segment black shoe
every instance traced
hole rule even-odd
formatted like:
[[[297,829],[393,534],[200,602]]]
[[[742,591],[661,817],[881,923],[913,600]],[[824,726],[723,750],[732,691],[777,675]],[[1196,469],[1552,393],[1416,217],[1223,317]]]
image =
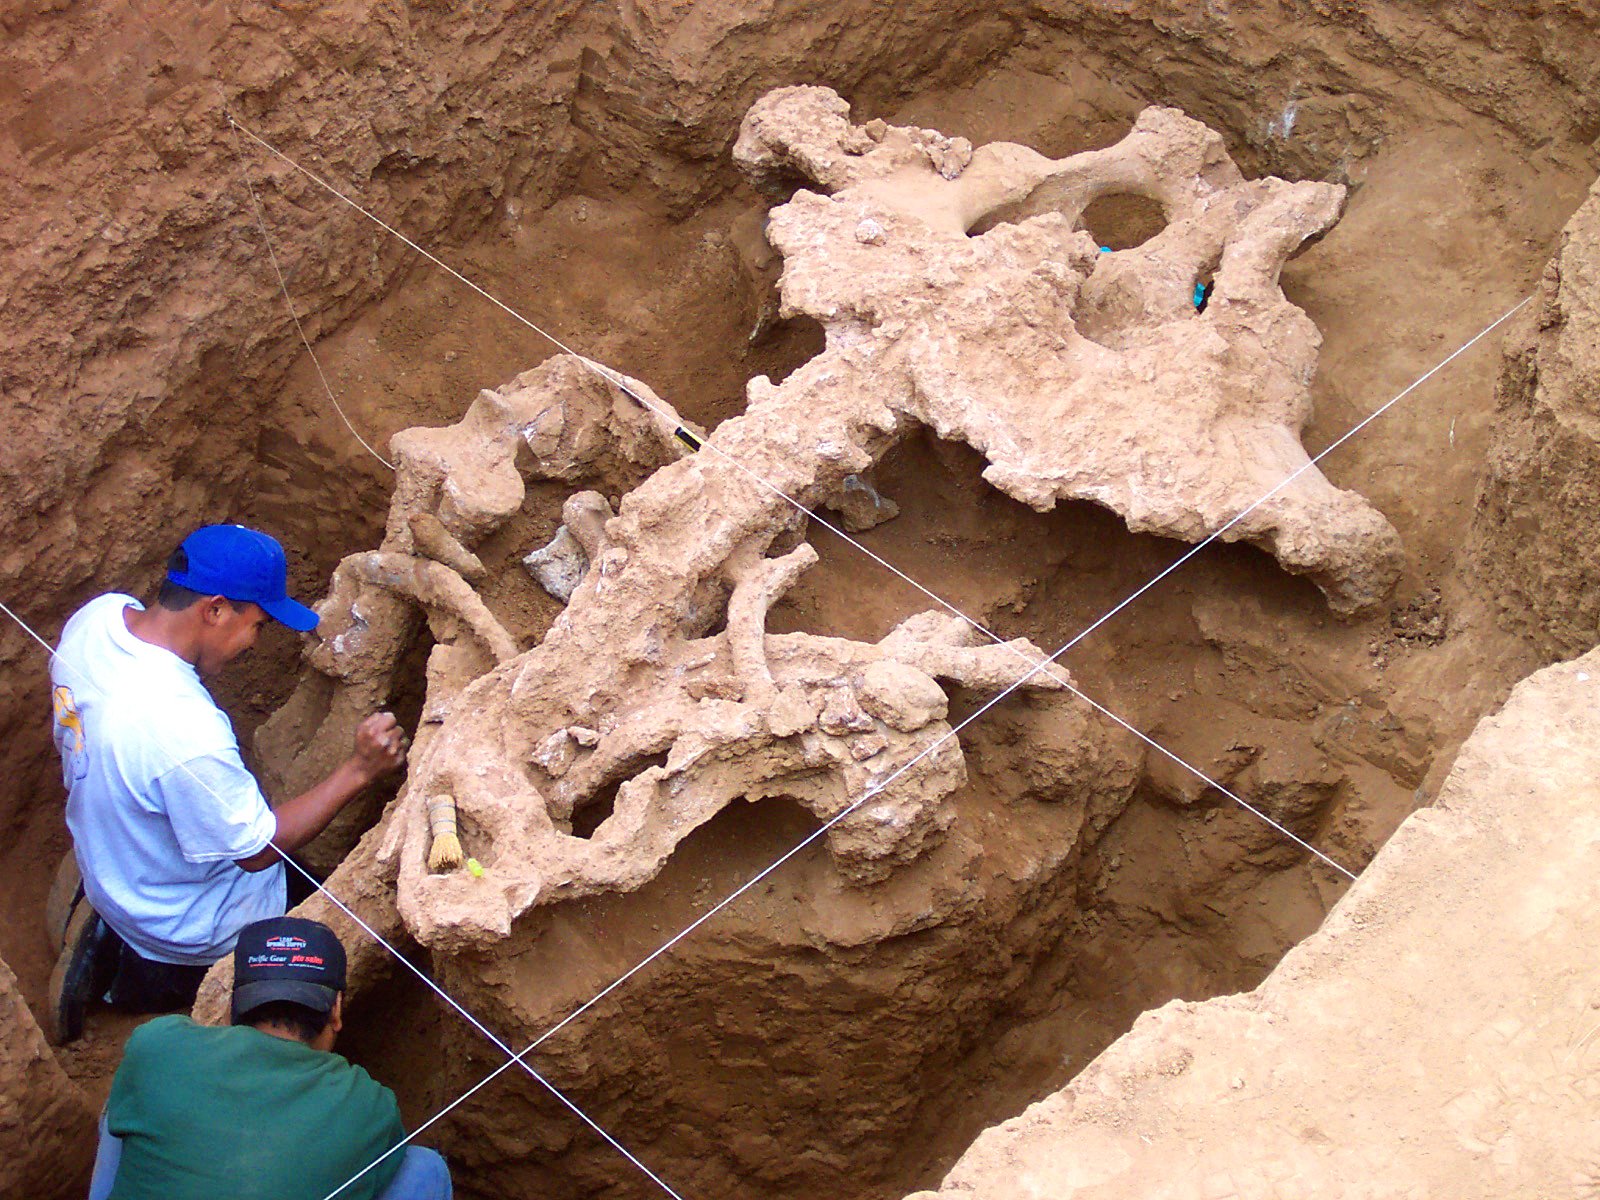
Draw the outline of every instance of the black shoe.
[[[52,1045],[64,1045],[82,1036],[88,1004],[104,993],[116,969],[116,957],[106,951],[116,947],[116,939],[86,899],[79,899],[67,923],[62,947],[50,980],[45,1030]]]

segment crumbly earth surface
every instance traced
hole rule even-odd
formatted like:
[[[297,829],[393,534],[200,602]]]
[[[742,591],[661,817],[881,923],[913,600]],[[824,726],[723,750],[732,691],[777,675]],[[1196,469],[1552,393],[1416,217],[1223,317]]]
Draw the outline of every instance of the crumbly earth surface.
[[[82,1148],[94,1135],[94,1114],[83,1091],[68,1077],[19,991],[14,973],[0,962],[0,1194],[21,1197],[87,1189],[89,1165]]]
[[[1302,444],[1314,452],[1533,290],[1595,176],[1600,60],[1591,13],[1456,1],[1418,10],[1377,0],[1284,6],[1133,4],[523,4],[450,8],[196,4],[180,19],[108,0],[73,7],[14,4],[1,13],[0,332],[0,595],[51,637],[79,601],[110,586],[145,593],[177,533],[200,520],[242,519],[287,542],[299,594],[322,595],[341,560],[380,545],[394,482],[334,415],[285,311],[239,172],[253,179],[297,309],[351,421],[379,448],[401,429],[459,424],[481,389],[527,371],[549,348],[226,125],[223,107],[589,354],[642,381],[696,428],[712,432],[743,411],[750,378],[784,379],[823,348],[815,320],[783,316],[765,218],[774,201],[742,180],[731,154],[744,112],[772,87],[824,84],[851,102],[851,121],[936,129],[950,141],[1018,143],[1053,161],[1117,144],[1148,106],[1175,107],[1218,133],[1241,173],[1346,188],[1343,216],[1281,270],[1283,292],[1321,334]],[[1254,988],[1340,895],[1339,879],[1154,754],[1115,818],[1097,832],[1083,807],[1043,797],[1023,745],[1070,751],[1082,718],[1044,695],[1008,702],[963,733],[964,783],[946,797],[949,828],[865,908],[821,847],[803,854],[533,1056],[670,1181],[701,1194],[897,1196],[936,1183],[978,1132],[1060,1088],[1151,1006]],[[1582,398],[1584,269],[1570,266],[1518,320],[1503,373],[1496,339],[1469,352],[1321,465],[1332,486],[1361,497],[1397,531],[1404,554],[1392,595],[1355,620],[1335,620],[1320,588],[1247,544],[1213,548],[1067,656],[1075,684],[1354,868],[1362,866],[1411,810],[1432,800],[1466,731],[1536,665],[1581,650],[1595,592],[1583,568],[1590,462],[1575,404],[1540,399],[1529,367]],[[1044,512],[993,487],[984,455],[925,430],[909,433],[833,502],[838,523],[1006,638],[1058,646],[1173,559],[1182,544],[1128,529],[1133,509],[1065,498]],[[814,828],[814,812],[772,799],[727,807],[685,839],[639,890],[540,906],[518,926],[512,955],[407,950],[497,1029],[545,1028]],[[40,917],[63,838],[39,647],[8,626],[0,640],[0,952],[38,1012],[53,954]],[[652,1186],[532,1085],[500,1080],[432,1132],[455,1156],[463,1195],[648,1195]],[[489,1046],[398,971],[353,1004],[346,1048],[400,1092],[417,1123],[496,1065]],[[612,506],[639,478],[522,481],[521,505],[475,547],[488,614],[527,647],[564,611],[519,565],[601,510],[567,503],[584,486]],[[818,557],[769,611],[766,632],[875,645],[930,602],[813,524],[805,539]],[[51,1075],[0,1084],[0,1112],[20,1111],[33,1195],[76,1192],[90,1139]],[[216,686],[245,738],[298,692],[300,646],[280,633]],[[97,1012],[88,1038],[54,1057],[94,1110],[133,1020]],[[1115,261],[1165,225],[1149,198],[1125,192],[1089,204],[1081,221]],[[436,630],[421,621],[396,666],[395,707],[415,727]],[[314,764],[264,738],[259,766],[275,788]],[[393,884],[374,874],[347,896],[362,911],[396,912]],[[380,794],[337,835],[348,845],[390,798]],[[949,722],[979,702],[956,687]],[[443,639],[491,652],[451,623]]]
[[[1600,610],[1592,585],[1596,550],[1590,518],[1600,509],[1593,455],[1600,451],[1600,376],[1595,370],[1596,347],[1600,345],[1600,189],[1594,189],[1564,230],[1559,250],[1539,283],[1528,318],[1519,322],[1508,345],[1498,389],[1496,428],[1474,514],[1471,563],[1480,590],[1496,598],[1504,620],[1553,658],[1575,655],[1591,648],[1600,632]]]
[[[1147,1015],[1063,1090],[978,1138],[937,1191],[919,1192],[909,1200],[955,1197],[1030,1200],[1109,1200],[1113,1197],[1430,1197],[1587,1196],[1600,1186],[1600,1135],[1590,1114],[1599,1095],[1600,983],[1572,949],[1600,938],[1600,884],[1593,866],[1599,837],[1600,651],[1533,674],[1464,744],[1434,806],[1410,816],[1325,921],[1252,992],[1198,1003],[1174,1002]]]

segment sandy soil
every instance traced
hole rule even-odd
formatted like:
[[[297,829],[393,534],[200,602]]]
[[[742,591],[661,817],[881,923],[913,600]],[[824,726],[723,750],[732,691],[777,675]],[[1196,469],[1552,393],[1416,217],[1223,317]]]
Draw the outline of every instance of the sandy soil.
[[[1597,998],[1591,973],[1573,963],[1570,949],[1594,937],[1594,708],[1591,698],[1600,657],[1592,653],[1533,675],[1468,740],[1434,807],[1410,817],[1321,929],[1291,952],[1258,990],[1201,1004],[1174,1003],[1148,1015],[1063,1091],[979,1139],[935,1196],[1053,1198],[1148,1197],[1592,1196],[1600,1147],[1587,1112],[1593,1101]]]
[[[1470,723],[1536,662],[1531,651],[1495,630],[1478,600],[1456,583],[1453,560],[1491,423],[1498,356],[1489,342],[1329,461],[1331,478],[1374,497],[1408,543],[1408,569],[1392,611],[1356,625],[1333,622],[1316,592],[1249,548],[1219,548],[1075,651],[1068,661],[1091,693],[1179,754],[1231,784],[1264,755],[1272,772],[1325,790],[1329,803],[1317,824],[1319,846],[1358,870],[1408,813],[1427,800]],[[1155,780],[1085,865],[1086,891],[1062,947],[996,1019],[922,1116],[937,1134],[905,1168],[931,1182],[980,1128],[1057,1088],[1152,1005],[1253,988],[1287,949],[1314,929],[1342,889],[1330,871],[1305,865],[1253,821],[1173,771]],[[1448,131],[1372,155],[1340,225],[1286,271],[1285,288],[1325,332],[1312,446],[1332,439],[1526,294],[1583,188],[1577,173],[1548,176],[1516,207],[1496,191],[1516,164],[1514,151]],[[862,537],[868,545],[1002,633],[1058,645],[1182,551],[1180,546],[1128,534],[1112,516],[1080,504],[1041,516],[998,495],[979,480],[976,456],[927,438],[901,450],[875,474],[876,486],[902,506],[902,516]],[[775,613],[773,625],[875,639],[924,600],[819,530],[820,563]],[[403,390],[397,358],[367,349],[403,332],[441,348],[466,317],[431,297],[438,284],[403,293],[327,344],[332,372],[386,394],[449,394],[447,350],[423,357]],[[895,119],[922,119],[923,104],[945,105],[947,130],[984,137],[1036,82],[1023,74],[1005,86],[991,78],[982,97],[939,95]],[[654,332],[653,381],[665,366],[687,382],[661,390],[684,408],[702,394],[693,362],[674,367],[671,347],[688,350],[676,328]],[[684,257],[700,262],[715,227],[695,219],[656,279],[685,279]],[[585,224],[626,225],[637,214],[584,197]],[[795,330],[782,356],[752,368],[781,371],[806,352],[805,332]],[[562,205],[543,226],[562,243],[578,226]],[[731,371],[700,419],[714,418],[739,386]],[[513,328],[462,351],[490,363]],[[575,281],[592,277],[576,240],[566,242]],[[549,510],[523,536],[536,545],[555,527]],[[671,881],[651,888],[651,903],[671,910]],[[726,328],[729,342],[756,305],[746,300]],[[723,266],[730,293],[746,287],[728,254]],[[619,347],[623,369],[644,370]],[[1397,332],[1375,346],[1374,326]],[[415,408],[390,420],[422,419]]]
[[[595,31],[567,11],[543,11],[563,92],[557,150],[584,150],[539,166],[451,131],[429,134],[454,150],[404,187],[369,169],[446,258],[584,352],[643,379],[707,426],[739,411],[746,378],[787,373],[819,348],[814,327],[771,322],[772,266],[750,262],[763,206],[719,158],[744,105],[766,83],[812,81],[819,43],[835,54],[830,80],[874,114],[973,138],[1018,140],[1053,155],[1113,141],[1144,102],[1174,101],[1221,129],[1249,169],[1345,181],[1353,190],[1343,220],[1285,270],[1284,288],[1324,332],[1310,448],[1325,444],[1531,290],[1593,174],[1596,121],[1578,36],[1459,4],[1434,25],[1386,4],[1315,24],[1298,55],[1272,55],[1277,16],[1229,32],[1195,26],[1186,6],[1130,16],[1092,5],[1033,9],[1002,30],[977,13],[878,15],[847,32],[817,13],[740,34],[735,12],[706,4],[689,15],[641,10],[630,29]],[[16,321],[5,345],[11,495],[0,526],[17,547],[0,575],[49,634],[94,589],[147,587],[175,527],[204,515],[260,522],[292,545],[296,587],[315,595],[339,555],[377,542],[389,477],[349,439],[286,324],[255,233],[199,107],[178,130],[146,134],[156,166],[126,158],[118,127],[81,106],[46,114],[110,43],[131,64],[155,44],[119,9],[109,44],[25,13],[0,16],[27,64],[1,92],[9,158],[29,168],[3,242]],[[1465,734],[1541,656],[1495,627],[1487,598],[1463,583],[1456,558],[1493,425],[1499,340],[1491,339],[1327,461],[1328,476],[1370,498],[1401,531],[1408,567],[1391,610],[1352,625],[1332,621],[1315,589],[1246,547],[1211,551],[1069,656],[1084,688],[1182,756],[1244,790],[1291,784],[1318,794],[1317,844],[1358,870],[1414,808],[1432,799]],[[740,1145],[737,1160],[774,1195],[833,1189],[882,1197],[933,1184],[978,1131],[1058,1088],[1151,1006],[1253,988],[1320,921],[1344,888],[1179,772],[1157,771],[1071,879],[1068,924],[1041,937],[999,1011],[977,1008],[916,1076],[884,1074],[899,1113],[920,1131],[858,1170],[852,1144],[794,1086],[795,1138],[819,1144],[814,1171],[777,1172],[772,1146]],[[348,415],[375,446],[406,425],[454,420],[474,394],[545,358],[551,347],[456,284],[363,234],[325,198],[285,186],[267,205],[299,305],[317,313],[318,356]],[[998,632],[1055,647],[1181,551],[1084,504],[1038,515],[986,487],[971,453],[925,437],[898,450],[874,477],[902,514],[862,540]],[[0,953],[36,1005],[52,960],[38,917],[63,839],[31,650],[6,641],[7,778],[0,804]],[[572,939],[592,924],[616,939],[563,986],[506,979],[503,1004],[554,1007],[713,896],[805,824],[799,813],[715,829],[645,893],[567,915]],[[399,1085],[413,1121],[487,1058],[410,986],[395,982],[353,1023],[351,1053]],[[647,1018],[696,1023],[695,989],[728,980],[750,939],[783,942],[797,907],[818,903],[807,865],[740,909],[719,938],[596,1018],[636,1050]],[[822,560],[774,615],[774,626],[874,638],[925,602],[825,533],[811,535]],[[527,1153],[551,1186],[646,1194],[621,1166],[520,1092],[507,1120],[471,1114],[452,1136],[500,1139]],[[295,643],[284,634],[218,689],[245,739],[292,687]],[[713,1037],[666,1051],[685,1088],[753,1104],[766,1085]],[[352,48],[364,37],[346,12],[299,31],[277,87],[303,102],[343,68],[317,35]],[[201,296],[147,323],[119,281],[154,263],[208,265]],[[61,1063],[97,1099],[131,1023],[101,1015]],[[967,818],[1005,820],[1006,750],[977,725]],[[550,537],[564,496],[540,493],[492,548],[506,562]],[[120,187],[159,171],[171,181],[124,204],[125,223],[100,241],[113,266],[46,269],[99,237]],[[868,1021],[809,1047],[751,1052],[776,1071],[872,1045]],[[489,599],[508,622],[532,634],[555,616],[555,604],[510,587]],[[638,1115],[616,1073],[571,1067],[603,1115]],[[762,1018],[758,988],[720,1016],[753,1044],[771,1045],[783,1021]],[[465,1161],[467,1195],[526,1186],[499,1153]],[[667,1107],[642,1134],[683,1164],[704,1149]],[[52,376],[103,402],[75,426],[45,402]],[[186,75],[168,87],[102,93],[166,121]],[[93,215],[68,213],[59,170],[103,183]],[[1111,207],[1095,219],[1107,243],[1138,240],[1141,212]],[[359,73],[325,104],[404,110],[404,92],[376,103]],[[225,20],[212,9],[159,48],[168,59]],[[830,993],[821,1013],[798,1001],[785,1020],[842,1021],[849,1002]],[[457,1065],[435,1076],[429,1045],[452,1045]],[[545,938],[552,973],[575,942]],[[593,1032],[558,1053],[603,1055]],[[1462,52],[1479,21],[1495,51]],[[269,88],[251,99],[290,129]],[[197,168],[182,156],[184,140],[211,147]],[[188,169],[212,182],[185,203]],[[297,149],[318,143],[298,109]],[[836,965],[815,977],[831,988],[849,975]],[[1296,132],[1273,132],[1293,100]],[[489,76],[495,56],[458,66]]]

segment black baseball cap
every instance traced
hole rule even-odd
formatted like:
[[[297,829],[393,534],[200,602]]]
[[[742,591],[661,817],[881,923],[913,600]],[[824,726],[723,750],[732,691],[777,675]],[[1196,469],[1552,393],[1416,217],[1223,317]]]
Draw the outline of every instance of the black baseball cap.
[[[272,1001],[288,1001],[320,1013],[331,1011],[336,996],[344,990],[346,981],[346,955],[338,938],[326,925],[307,919],[285,916],[254,922],[241,929],[234,953],[234,981],[232,999],[232,1020],[237,1024],[249,1011]]]

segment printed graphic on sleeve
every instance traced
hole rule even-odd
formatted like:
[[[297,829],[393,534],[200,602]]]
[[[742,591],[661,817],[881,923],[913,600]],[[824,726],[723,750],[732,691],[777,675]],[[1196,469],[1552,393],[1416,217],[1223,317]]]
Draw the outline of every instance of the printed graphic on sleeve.
[[[64,784],[70,789],[75,782],[84,778],[88,769],[88,754],[82,721],[71,689],[65,686],[58,686],[53,689],[54,727],[54,739],[62,759]]]

